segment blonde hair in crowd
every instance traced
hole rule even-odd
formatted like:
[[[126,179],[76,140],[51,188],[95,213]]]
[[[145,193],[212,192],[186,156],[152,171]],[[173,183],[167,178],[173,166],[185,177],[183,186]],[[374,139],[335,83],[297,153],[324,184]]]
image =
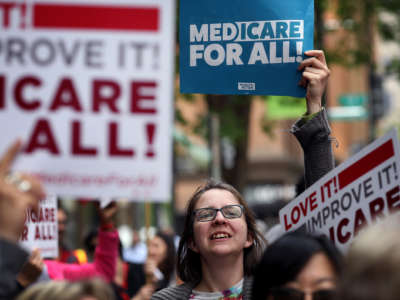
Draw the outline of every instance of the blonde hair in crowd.
[[[86,296],[87,297],[92,297],[97,300],[115,300],[114,295],[110,286],[102,280],[98,279],[91,279],[87,280],[73,282],[61,281],[50,281],[38,283],[30,287],[18,296],[16,300],[79,300]]]
[[[367,228],[356,237],[347,254],[344,272],[340,287],[340,299],[345,300],[398,300],[400,297],[400,240],[399,236],[400,222],[400,214],[390,216],[384,220]]]

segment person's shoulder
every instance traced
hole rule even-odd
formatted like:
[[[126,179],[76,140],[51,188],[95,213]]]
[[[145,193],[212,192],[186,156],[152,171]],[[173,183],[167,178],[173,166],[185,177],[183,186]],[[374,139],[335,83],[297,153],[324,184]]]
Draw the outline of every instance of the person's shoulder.
[[[157,292],[152,295],[151,300],[159,300],[180,299],[188,299],[192,290],[192,286],[188,284],[184,283],[183,284],[175,286],[171,286],[163,289]]]
[[[5,266],[9,266],[10,262],[13,262],[13,264],[17,262],[21,262],[21,266],[26,260],[29,255],[29,253],[20,246],[17,244],[9,241],[5,239],[0,238],[0,251],[2,255],[0,258],[0,265]],[[8,262],[3,264],[3,260]],[[7,257],[7,260],[4,260],[5,257]]]
[[[251,294],[252,290],[253,278],[252,276],[247,276],[244,278],[243,287],[243,300],[253,299]]]

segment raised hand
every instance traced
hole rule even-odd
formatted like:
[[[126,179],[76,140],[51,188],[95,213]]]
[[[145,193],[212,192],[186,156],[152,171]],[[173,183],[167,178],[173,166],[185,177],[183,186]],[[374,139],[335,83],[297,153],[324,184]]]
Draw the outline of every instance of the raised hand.
[[[97,206],[100,219],[100,223],[101,227],[103,225],[112,224],[112,220],[118,209],[117,203],[115,202],[111,202],[110,204],[103,208],[99,208],[101,207]]]
[[[302,61],[299,65],[298,70],[303,70],[302,78],[298,84],[307,88],[306,98],[307,102],[307,113],[310,114],[315,113],[321,110],[321,105],[322,97],[326,87],[330,73],[330,71],[327,65],[324,53],[322,50],[312,50],[304,52],[306,53],[304,54],[311,57]]]
[[[29,175],[18,173],[10,173],[11,166],[21,148],[21,141],[17,141],[11,145],[6,152],[0,159],[0,237],[16,242],[17,242],[23,229],[25,217],[25,213],[27,209],[31,209],[35,212],[38,212],[39,201],[45,197],[44,189],[37,179]]]

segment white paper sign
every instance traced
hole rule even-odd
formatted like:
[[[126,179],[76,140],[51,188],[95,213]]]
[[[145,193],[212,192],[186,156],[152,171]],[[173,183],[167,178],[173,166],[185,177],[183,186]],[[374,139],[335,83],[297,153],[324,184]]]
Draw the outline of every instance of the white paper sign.
[[[399,186],[400,180],[400,155],[399,144],[396,130],[392,130],[388,134],[374,142],[327,174],[282,209],[279,214],[281,224],[287,232],[305,226],[306,231],[322,233],[331,239],[341,251],[345,251],[348,247],[356,234],[366,225],[383,218],[389,214],[400,211],[400,190]]]
[[[15,165],[15,169],[39,175],[48,192],[60,195],[86,197],[126,197],[133,200],[168,201],[171,197],[173,100],[175,6],[173,0],[50,0],[4,1],[0,0],[0,104],[0,153],[17,137],[22,137],[24,144],[24,151]]]
[[[20,240],[20,244],[24,247],[31,250],[36,248],[40,249],[42,258],[54,258],[58,257],[58,233],[57,210],[57,200],[55,196],[48,196],[48,197],[40,202],[39,211],[37,215],[29,209],[26,213],[25,225]]]

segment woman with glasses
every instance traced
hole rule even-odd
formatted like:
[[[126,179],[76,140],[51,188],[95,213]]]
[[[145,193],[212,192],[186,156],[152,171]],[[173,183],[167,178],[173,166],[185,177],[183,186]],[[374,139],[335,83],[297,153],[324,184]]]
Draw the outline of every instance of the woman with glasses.
[[[177,274],[184,283],[178,286],[166,288],[153,295],[151,299],[158,300],[176,299],[180,300],[219,299],[240,299],[247,300],[251,299],[251,290],[253,270],[259,260],[264,247],[264,239],[257,229],[255,223],[255,219],[246,202],[237,190],[228,184],[209,181],[196,191],[189,201],[183,232],[178,249]],[[302,79],[299,84],[307,88],[307,115],[293,126],[292,131],[299,141],[305,152],[305,162],[306,182],[309,186],[333,167],[333,159],[330,138],[330,129],[328,124],[325,110],[321,109],[321,100],[330,72],[326,64],[324,53],[318,49],[305,52],[309,57],[299,64],[299,71],[303,71]]]
[[[342,258],[340,254],[333,244],[325,237],[317,237],[299,232],[293,232],[285,235],[268,247],[255,271],[253,289],[252,291],[253,299],[267,300],[336,300],[336,285],[342,269]]]
[[[153,295],[152,299],[241,299],[243,295],[247,295],[251,288],[250,276],[252,275],[253,267],[257,262],[263,250],[264,239],[256,227],[254,217],[240,193],[230,185],[210,180],[196,191],[190,200],[185,221],[184,229],[178,249],[178,275],[185,283],[180,286],[165,289]],[[244,296],[243,299],[249,299]]]

